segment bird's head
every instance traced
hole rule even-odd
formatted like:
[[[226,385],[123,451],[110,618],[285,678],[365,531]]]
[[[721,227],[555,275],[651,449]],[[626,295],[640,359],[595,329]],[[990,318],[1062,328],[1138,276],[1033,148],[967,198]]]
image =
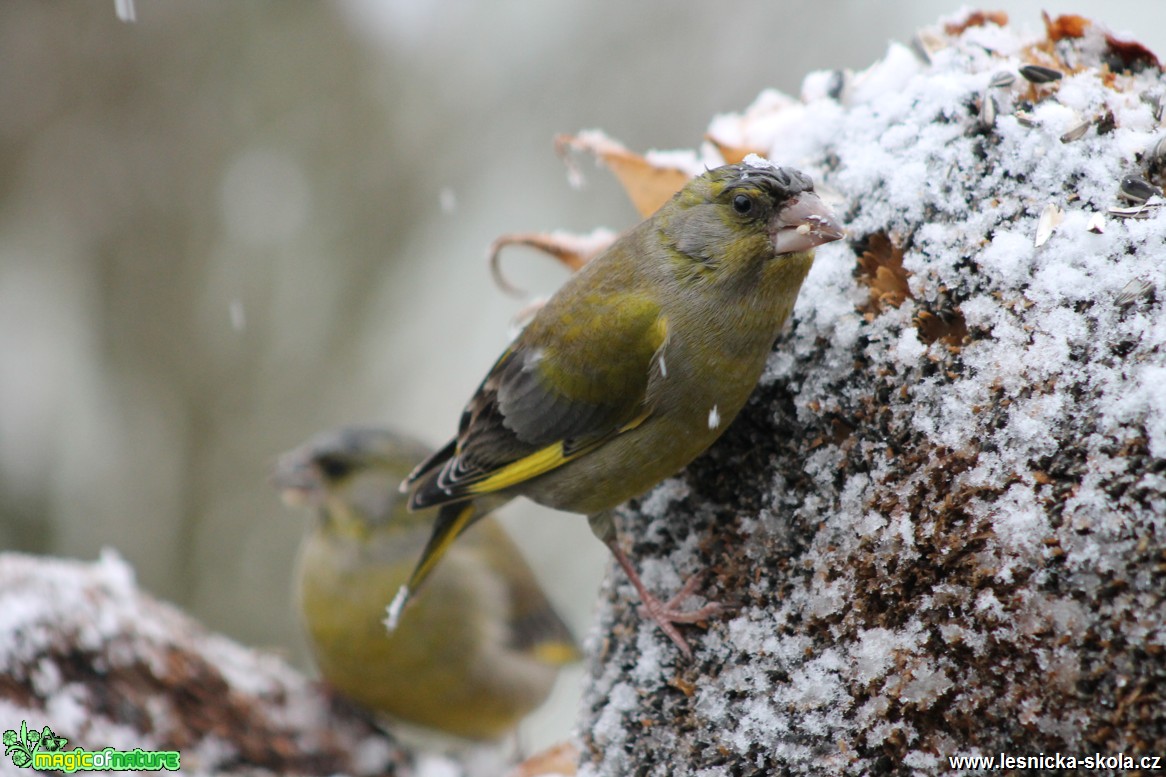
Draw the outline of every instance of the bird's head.
[[[748,276],[762,270],[767,263],[786,258],[808,263],[814,247],[843,237],[843,230],[831,211],[814,192],[812,179],[797,170],[774,166],[753,156],[748,162],[715,168],[691,180],[659,213],[662,231],[673,252],[673,260],[684,277],[711,281]]]
[[[360,528],[367,530],[399,521],[412,523],[412,517],[405,508],[405,498],[398,493],[397,485],[428,452],[427,448],[415,440],[385,429],[370,427],[343,427],[320,435],[279,458],[272,479],[284,502],[288,505],[314,507],[338,529],[345,525],[354,530]]]

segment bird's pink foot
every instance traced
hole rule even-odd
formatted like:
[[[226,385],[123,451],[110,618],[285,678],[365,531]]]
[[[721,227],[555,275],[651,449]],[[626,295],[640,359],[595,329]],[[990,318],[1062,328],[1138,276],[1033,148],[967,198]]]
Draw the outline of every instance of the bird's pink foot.
[[[618,562],[639,594],[641,601],[639,610],[641,617],[648,616],[673,641],[686,657],[692,658],[692,650],[675,624],[691,624],[706,620],[719,614],[724,610],[721,604],[712,602],[694,610],[680,610],[680,604],[695,593],[704,577],[702,573],[693,574],[675,595],[664,603],[646,589],[627,556],[615,543],[611,542],[609,546]]]
[[[704,576],[700,572],[690,577],[681,590],[667,602],[663,602],[640,586],[638,590],[641,600],[640,615],[649,617],[678,647],[687,657],[691,658],[691,649],[675,624],[689,624],[701,622],[717,615],[723,611],[722,604],[711,602],[695,610],[680,610],[679,605],[696,591]]]

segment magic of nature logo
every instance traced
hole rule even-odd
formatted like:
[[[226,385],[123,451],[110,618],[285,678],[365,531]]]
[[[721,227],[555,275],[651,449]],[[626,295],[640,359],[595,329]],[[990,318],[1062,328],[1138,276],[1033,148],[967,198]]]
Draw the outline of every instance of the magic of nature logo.
[[[26,721],[21,721],[20,730],[10,729],[3,732],[4,755],[9,756],[16,767],[45,771],[62,771],[70,774],[79,771],[178,771],[180,767],[180,753],[176,751],[154,751],[137,748],[130,750],[119,750],[109,746],[95,751],[77,747],[71,750],[64,749],[69,740],[52,731],[47,725],[41,729],[29,728]]]

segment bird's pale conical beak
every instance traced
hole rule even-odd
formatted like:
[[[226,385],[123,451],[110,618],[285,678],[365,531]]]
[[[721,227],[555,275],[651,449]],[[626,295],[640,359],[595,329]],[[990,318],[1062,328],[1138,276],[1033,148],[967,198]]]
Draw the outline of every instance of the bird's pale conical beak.
[[[771,226],[771,236],[775,251],[779,255],[806,251],[819,245],[841,239],[844,235],[844,230],[831,210],[815,193],[807,191],[798,194],[795,198],[788,201],[774,217]]]
[[[309,463],[299,459],[289,459],[285,457],[278,462],[275,470],[270,479],[273,486],[277,489],[284,504],[291,507],[319,506],[322,489],[321,477],[318,469]]]

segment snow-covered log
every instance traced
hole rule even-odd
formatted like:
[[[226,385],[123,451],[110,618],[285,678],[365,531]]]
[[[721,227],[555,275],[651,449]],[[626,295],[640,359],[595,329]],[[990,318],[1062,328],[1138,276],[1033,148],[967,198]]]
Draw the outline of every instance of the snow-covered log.
[[[718,117],[697,160],[712,167],[745,150],[809,172],[845,218],[850,240],[821,248],[792,320],[753,399],[717,445],[682,474],[623,511],[621,531],[649,586],[667,594],[689,573],[708,568],[704,594],[731,606],[728,614],[689,634],[697,655],[688,663],[662,634],[632,611],[637,599],[617,570],[604,605],[580,722],[583,775],[687,775],[951,773],[949,758],[964,755],[1049,758],[1020,764],[1051,769],[1100,755],[1102,770],[1166,754],[1166,215],[1160,190],[1166,176],[1165,79],[1152,53],[1076,16],[1048,19],[1040,35],[1019,33],[1001,19],[974,14],[896,46],[864,73],[813,73],[798,100],[767,92],[743,115]]]
[[[413,774],[414,757],[357,710],[336,700],[275,655],[249,649],[206,630],[186,615],[138,590],[131,569],[116,555],[106,552],[96,564],[0,553],[0,727],[18,734],[22,723],[38,733],[45,727],[67,740],[62,751],[117,749],[178,751],[182,774]],[[29,774],[12,760],[15,752],[6,738],[7,757],[0,759],[0,773]],[[461,773],[449,765],[446,775]]]

